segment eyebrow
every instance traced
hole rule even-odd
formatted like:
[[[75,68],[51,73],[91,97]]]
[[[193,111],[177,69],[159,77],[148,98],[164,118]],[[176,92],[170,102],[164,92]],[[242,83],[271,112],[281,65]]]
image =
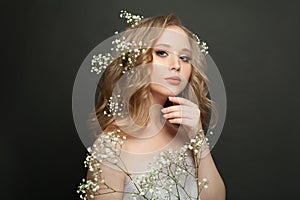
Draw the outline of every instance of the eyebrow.
[[[169,48],[171,48],[171,45],[167,44],[157,44],[153,47],[163,46]],[[191,52],[188,48],[184,48],[180,50],[183,51],[187,52],[191,54]]]

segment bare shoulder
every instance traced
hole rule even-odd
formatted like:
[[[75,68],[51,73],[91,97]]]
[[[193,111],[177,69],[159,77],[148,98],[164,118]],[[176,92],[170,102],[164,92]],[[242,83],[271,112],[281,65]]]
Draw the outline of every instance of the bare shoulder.
[[[120,200],[124,197],[122,191],[124,191],[125,175],[123,172],[117,170],[105,165],[106,164],[101,164],[100,167],[101,171],[101,175],[98,176],[96,182],[99,186],[99,190],[95,193],[91,191],[89,192],[93,194],[95,198],[92,199],[96,200],[108,200],[113,199]],[[87,176],[87,180],[94,180],[95,182],[95,176],[94,176],[92,171],[88,171]]]
[[[114,164],[110,162],[110,154],[106,152],[114,151],[115,145],[111,144],[114,142],[114,137],[118,137],[118,134],[122,135],[121,133],[116,131],[115,127],[110,127],[103,131],[94,142],[92,147],[88,149],[89,153],[89,157],[87,160],[88,169],[87,176],[87,180],[90,180],[97,187],[94,191],[90,190],[88,196],[93,195],[96,200],[116,199],[121,200],[123,196],[124,185],[126,176],[124,172],[118,169]]]

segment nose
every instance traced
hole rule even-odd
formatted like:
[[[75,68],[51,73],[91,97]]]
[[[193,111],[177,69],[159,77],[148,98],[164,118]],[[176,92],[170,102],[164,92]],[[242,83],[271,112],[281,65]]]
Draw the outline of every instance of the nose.
[[[175,54],[171,54],[170,58],[169,56],[170,62],[169,64],[170,68],[168,69],[173,70],[179,71],[181,66],[180,65],[180,61],[177,55]]]

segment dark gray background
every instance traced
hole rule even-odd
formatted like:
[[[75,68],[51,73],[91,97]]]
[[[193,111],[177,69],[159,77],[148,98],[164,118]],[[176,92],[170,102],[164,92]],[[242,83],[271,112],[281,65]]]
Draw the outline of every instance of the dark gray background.
[[[78,68],[85,57],[95,46],[118,30],[124,30],[126,23],[118,18],[119,11],[123,9],[146,16],[175,13],[187,27],[196,33],[210,44],[210,53],[219,68],[226,88],[228,104],[227,116],[223,132],[212,153],[219,171],[225,182],[228,200],[278,199],[298,199],[300,194],[299,189],[299,124],[298,119],[300,97],[299,92],[300,86],[299,81],[300,25],[299,3],[295,1],[257,1],[253,0],[217,1],[193,1],[189,0],[173,1],[72,1],[37,1],[1,2],[2,35],[1,40],[3,50],[2,83],[3,90],[2,95],[3,116],[1,138],[1,199],[78,199],[76,192],[77,185],[85,175],[83,164],[86,151],[78,136],[73,122],[71,106],[72,87]]]

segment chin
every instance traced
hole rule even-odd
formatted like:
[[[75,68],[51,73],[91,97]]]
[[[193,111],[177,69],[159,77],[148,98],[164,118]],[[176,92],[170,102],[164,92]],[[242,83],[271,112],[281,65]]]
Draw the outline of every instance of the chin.
[[[177,88],[168,88],[165,86],[158,84],[151,84],[150,89],[152,93],[153,97],[155,95],[163,96],[167,98],[167,97],[172,96],[176,96],[182,91]]]

